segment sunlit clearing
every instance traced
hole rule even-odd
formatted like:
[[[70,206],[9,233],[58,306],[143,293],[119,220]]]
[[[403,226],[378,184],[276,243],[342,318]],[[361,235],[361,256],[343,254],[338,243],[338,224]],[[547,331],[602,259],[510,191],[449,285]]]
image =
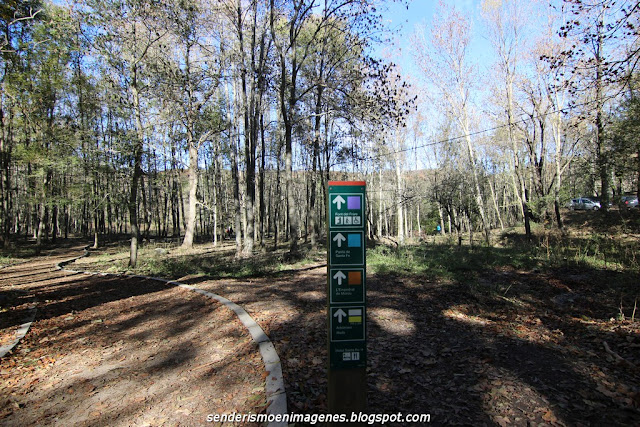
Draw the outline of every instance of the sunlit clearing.
[[[378,308],[369,310],[370,316],[370,320],[376,323],[380,328],[386,332],[396,335],[406,336],[411,335],[415,332],[415,325],[407,314],[398,310],[390,308]]]
[[[487,415],[498,425],[527,425],[527,419],[536,416],[525,408],[535,408],[535,412],[549,425],[564,425],[559,415],[555,413],[547,398],[531,385],[523,381],[507,369],[496,367],[485,363],[481,368],[482,376],[473,388],[474,391],[481,393],[482,405]]]
[[[441,312],[444,316],[454,320],[473,325],[478,326],[485,326],[493,322],[490,320],[481,318],[477,316],[469,315],[462,312],[455,308],[450,308]]]
[[[310,291],[302,294],[300,297],[302,300],[310,302],[315,302],[322,301],[326,299],[326,294],[323,292],[314,291]]]
[[[514,321],[500,321],[497,323],[493,320],[465,313],[467,307],[463,306],[458,306],[442,311],[443,315],[450,319],[476,327],[484,327],[499,328],[502,335],[509,336],[516,339],[530,342],[537,345],[554,342],[561,342],[564,338],[564,333],[560,330],[550,330],[539,318],[532,315],[518,315]],[[484,313],[491,318],[497,316],[492,313]]]

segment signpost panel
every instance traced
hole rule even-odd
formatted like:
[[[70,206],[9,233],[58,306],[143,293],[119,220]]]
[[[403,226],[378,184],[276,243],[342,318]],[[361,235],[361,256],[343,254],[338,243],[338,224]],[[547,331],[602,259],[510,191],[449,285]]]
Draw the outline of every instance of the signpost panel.
[[[328,252],[327,283],[328,305],[327,310],[329,362],[329,411],[333,413],[345,413],[365,410],[366,404],[366,210],[365,196],[366,183],[362,181],[328,181],[328,219],[327,242]]]

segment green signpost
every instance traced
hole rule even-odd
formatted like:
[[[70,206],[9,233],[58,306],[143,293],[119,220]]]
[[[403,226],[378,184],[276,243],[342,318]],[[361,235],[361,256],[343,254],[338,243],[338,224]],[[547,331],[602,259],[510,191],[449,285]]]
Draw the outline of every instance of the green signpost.
[[[327,233],[328,245],[327,289],[328,299],[327,317],[328,321],[329,379],[328,401],[330,413],[346,413],[364,411],[366,407],[366,251],[365,228],[366,221],[365,198],[366,183],[361,181],[328,181],[328,229]]]

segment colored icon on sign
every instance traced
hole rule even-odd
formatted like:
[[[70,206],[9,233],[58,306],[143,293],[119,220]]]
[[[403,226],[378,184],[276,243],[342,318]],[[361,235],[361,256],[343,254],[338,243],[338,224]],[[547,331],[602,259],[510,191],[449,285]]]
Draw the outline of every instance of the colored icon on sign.
[[[362,283],[362,275],[360,271],[351,271],[347,273],[347,281],[348,285],[361,285]]]
[[[348,196],[347,199],[347,209],[352,210],[359,210],[361,207],[361,200],[360,196]]]
[[[350,247],[361,247],[361,238],[360,234],[348,234],[347,239],[347,246]]]
[[[351,323],[362,323],[362,310],[360,309],[349,309],[348,312],[348,322]]]

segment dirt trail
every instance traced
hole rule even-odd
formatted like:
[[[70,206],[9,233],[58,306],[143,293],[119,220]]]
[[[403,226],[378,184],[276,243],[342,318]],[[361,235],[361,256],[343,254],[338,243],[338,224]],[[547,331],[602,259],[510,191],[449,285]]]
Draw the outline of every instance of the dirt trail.
[[[480,272],[472,285],[466,279],[442,281],[388,274],[367,277],[368,395],[370,413],[431,414],[432,425],[637,425],[640,418],[640,325],[636,322],[611,320],[609,312],[617,305],[616,289],[602,286],[620,281],[619,273],[595,270],[587,275],[569,268],[546,272],[532,272],[507,268]],[[2,423],[12,425],[39,422],[52,425],[54,419],[88,425],[200,425],[208,412],[263,411],[264,385],[259,355],[236,319],[213,302],[193,293],[143,280],[75,275],[51,271],[52,260],[0,271],[0,289],[24,289],[13,306],[16,311],[39,299],[39,313],[34,327],[12,357],[1,362],[3,383],[10,386],[0,391]],[[225,297],[244,307],[270,337],[281,359],[290,413],[326,413],[326,266],[312,265],[293,271],[253,279],[212,279],[204,275],[180,277],[180,281]],[[19,279],[27,274],[29,284],[19,285]],[[209,336],[206,346],[196,337]],[[92,269],[88,258],[82,268]],[[498,285],[510,291],[497,293]]]
[[[431,425],[637,425],[640,418],[640,372],[609,357],[602,344],[605,340],[616,353],[640,367],[637,351],[640,341],[639,327],[630,323],[612,323],[608,319],[596,320],[605,297],[597,295],[598,282],[570,283],[573,272],[549,276],[512,271],[487,274],[483,280],[493,283],[508,281],[520,293],[520,298],[507,299],[475,294],[462,284],[449,284],[392,275],[373,275],[368,278],[368,350],[367,361],[369,413],[431,414]],[[205,277],[184,278],[186,282],[227,297],[242,305],[270,336],[282,361],[290,411],[298,413],[326,413],[326,265],[272,277],[252,279],[250,283],[240,280],[209,280]],[[567,283],[576,289],[575,295],[587,295],[570,306],[556,303],[566,292]],[[590,320],[582,320],[577,314],[591,314]]]
[[[0,270],[0,290],[6,309],[0,312],[0,338],[7,342],[32,306],[37,306],[37,315],[31,329],[14,350],[0,361],[0,423],[4,425],[123,425],[202,425],[209,413],[240,412],[261,412],[265,410],[264,379],[266,375],[257,347],[246,330],[233,313],[218,303],[193,292],[150,280],[78,274],[55,270],[55,263],[83,254],[80,246],[70,249],[55,251],[46,256]]]

